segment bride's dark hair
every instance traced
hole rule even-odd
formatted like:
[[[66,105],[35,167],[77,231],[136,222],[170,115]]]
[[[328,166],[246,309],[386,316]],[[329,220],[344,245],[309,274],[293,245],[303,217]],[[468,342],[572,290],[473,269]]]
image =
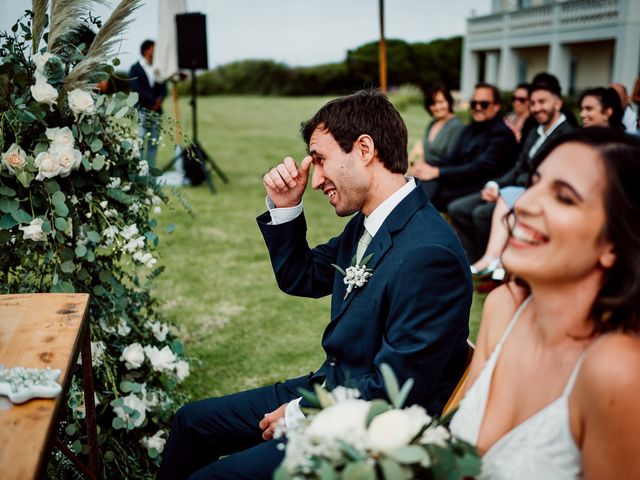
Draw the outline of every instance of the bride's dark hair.
[[[616,257],[614,265],[606,271],[603,284],[591,307],[591,318],[594,323],[593,335],[613,331],[640,332],[640,140],[632,136],[620,133],[608,128],[590,127],[573,131],[549,142],[537,156],[539,160],[532,167],[531,173],[535,172],[539,164],[554,150],[562,144],[571,143],[579,143],[595,149],[603,162],[606,174],[606,185],[604,194],[605,224],[600,237],[612,243]],[[513,225],[513,210],[506,215],[511,218],[505,223]]]

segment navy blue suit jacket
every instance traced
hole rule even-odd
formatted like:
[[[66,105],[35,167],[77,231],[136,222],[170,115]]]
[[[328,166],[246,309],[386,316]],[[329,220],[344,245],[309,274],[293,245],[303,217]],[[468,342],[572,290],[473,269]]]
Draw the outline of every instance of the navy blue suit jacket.
[[[325,380],[328,388],[343,385],[358,388],[365,399],[386,398],[380,367],[383,362],[390,365],[401,383],[412,377],[415,382],[406,404],[421,404],[432,414],[440,413],[464,370],[467,356],[468,319],[472,293],[468,262],[462,248],[453,231],[432,206],[422,188],[416,188],[390,214],[372,240],[365,255],[374,254],[367,266],[375,270],[373,275],[363,287],[354,289],[344,301],[345,287],[342,275],[332,267],[332,262],[344,268],[349,266],[364,228],[364,216],[358,213],[349,221],[342,234],[311,250],[306,241],[306,222],[303,214],[289,223],[269,226],[270,216],[267,212],[257,219],[268,248],[279,287],[289,294],[316,298],[332,294],[331,320],[323,335],[322,345],[326,353],[326,360],[313,376],[318,383]]]
[[[155,82],[153,88],[150,84],[146,74],[140,62],[136,62],[131,68],[129,74],[129,79],[131,87],[131,90],[138,93],[139,97],[137,106],[143,108],[150,109],[153,107],[157,100],[163,100],[167,93],[166,86],[164,83]],[[162,113],[161,109],[158,113]]]

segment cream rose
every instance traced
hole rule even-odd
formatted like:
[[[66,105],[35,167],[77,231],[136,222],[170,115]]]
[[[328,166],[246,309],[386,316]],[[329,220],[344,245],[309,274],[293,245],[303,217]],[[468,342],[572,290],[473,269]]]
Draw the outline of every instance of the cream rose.
[[[143,347],[138,343],[133,343],[126,347],[123,351],[120,357],[120,360],[125,362],[125,365],[128,370],[139,368],[143,364],[145,357]]]
[[[2,162],[12,174],[16,175],[16,170],[20,170],[26,166],[27,162],[26,154],[19,145],[14,143],[10,147],[6,152],[2,154]]]
[[[62,170],[62,168],[56,156],[47,151],[48,152],[42,152],[36,156],[35,160],[35,164],[38,168],[38,173],[35,180],[43,180],[46,178],[52,178],[60,174]]]
[[[165,431],[160,430],[151,437],[143,437],[140,442],[143,446],[149,450],[154,449],[159,454],[163,452],[166,441],[163,437],[165,435]]]
[[[144,351],[151,364],[154,371],[171,371],[175,369],[177,359],[169,346],[165,346],[160,350],[154,346],[145,346]]]
[[[46,52],[41,54],[37,53],[32,56],[32,60],[33,60],[37,70],[38,70],[42,71],[46,64],[46,62],[51,58],[55,56],[49,52]]]
[[[190,375],[190,367],[188,362],[184,360],[179,360],[176,364],[176,375],[178,382],[182,382],[185,379]]]
[[[352,442],[356,444],[360,443],[365,433],[365,421],[370,407],[369,403],[363,400],[353,399],[337,403],[322,410],[314,417],[306,432],[310,438],[318,440],[331,441],[337,439],[341,439],[350,443]]]
[[[125,412],[123,407],[114,407],[113,412],[120,418],[126,422],[129,420],[133,420],[134,427],[139,427],[144,421],[146,417],[146,407],[143,401],[134,394],[132,392],[131,394],[123,398],[124,406],[128,407],[135,411],[139,412],[139,416],[134,420]]]
[[[39,218],[36,218],[31,221],[29,225],[25,226],[20,226],[19,230],[23,231],[23,236],[24,240],[41,241],[47,241],[47,234],[42,230],[43,220]]]
[[[75,140],[72,131],[67,127],[58,127],[54,128],[48,128],[44,131],[46,136],[50,142],[50,150],[54,151],[63,148],[70,148],[74,146]]]
[[[56,156],[57,160],[61,168],[61,176],[64,177],[68,176],[72,169],[77,169],[82,161],[82,155],[80,151],[76,149],[68,147],[57,149]]]
[[[382,452],[389,452],[400,447],[407,446],[416,434],[416,426],[412,425],[410,417],[405,411],[393,409],[374,417],[367,431],[367,447],[373,451]]]
[[[88,115],[93,115],[95,112],[95,104],[92,95],[87,91],[80,89],[75,89],[70,91],[67,98],[70,108],[75,115],[85,114]]]
[[[43,103],[52,106],[55,104],[58,96],[58,91],[52,86],[48,82],[40,81],[30,87],[31,93],[34,99],[39,103]]]

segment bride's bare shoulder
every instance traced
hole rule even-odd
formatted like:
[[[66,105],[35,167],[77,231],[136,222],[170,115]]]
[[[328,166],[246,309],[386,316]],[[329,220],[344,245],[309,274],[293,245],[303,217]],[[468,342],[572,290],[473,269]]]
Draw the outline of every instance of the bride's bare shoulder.
[[[518,308],[527,297],[529,293],[526,289],[513,282],[509,282],[493,290],[486,298],[483,310],[482,318],[483,340],[485,343],[484,347],[490,352],[502,336],[510,321]]]
[[[633,392],[634,398],[640,397],[640,377],[638,373],[640,369],[640,336],[636,334],[609,333],[597,340],[588,351],[582,368],[581,375],[585,387],[592,393],[612,391],[624,391]]]

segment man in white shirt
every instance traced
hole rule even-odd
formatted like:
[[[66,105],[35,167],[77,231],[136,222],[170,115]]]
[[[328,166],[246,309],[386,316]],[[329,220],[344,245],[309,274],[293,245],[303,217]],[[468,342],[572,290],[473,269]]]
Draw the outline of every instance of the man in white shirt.
[[[620,83],[613,83],[608,86],[615,90],[620,98],[623,113],[622,122],[625,127],[625,133],[637,135],[638,133],[638,117],[631,104],[630,99],[625,86]]]
[[[454,233],[430,203],[422,186],[403,176],[408,167],[406,126],[393,106],[380,91],[364,91],[326,103],[301,129],[310,154],[298,165],[290,156],[263,176],[269,211],[256,219],[266,242],[279,287],[289,294],[317,298],[332,294],[331,317],[321,342],[327,358],[316,372],[280,383],[224,397],[193,402],[178,410],[158,478],[269,478],[284,456],[273,435],[277,423],[285,417],[285,427],[300,416],[299,388],[313,390],[314,384],[324,384],[329,390],[341,385],[358,389],[363,399],[387,398],[380,370],[382,362],[391,366],[402,384],[411,377],[415,382],[406,404],[421,404],[432,414],[439,414],[466,367],[468,319],[472,289],[465,255]],[[342,233],[312,250],[306,242],[306,222],[301,200],[310,177],[313,189],[322,191],[339,216],[353,216]],[[373,273],[361,283],[346,281],[341,272],[351,266],[354,255],[359,265],[366,265]]]

